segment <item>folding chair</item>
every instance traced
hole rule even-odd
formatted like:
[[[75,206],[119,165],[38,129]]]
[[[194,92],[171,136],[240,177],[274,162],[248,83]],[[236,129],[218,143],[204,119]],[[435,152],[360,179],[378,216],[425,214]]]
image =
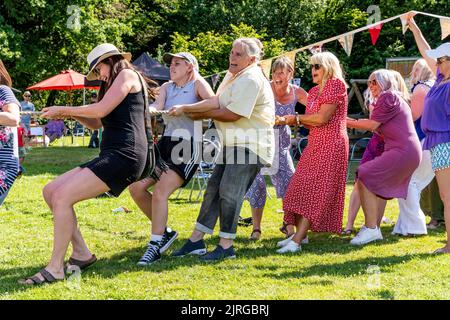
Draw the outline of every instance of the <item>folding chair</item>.
[[[197,202],[202,196],[206,188],[209,179],[212,173],[218,158],[221,149],[221,145],[218,139],[211,139],[203,138],[202,149],[203,156],[198,168],[191,181],[191,187],[189,197],[189,201],[192,201],[192,198],[194,191],[196,184],[198,188],[198,193],[196,199]],[[181,193],[182,189],[180,188],[176,197],[178,199]]]
[[[370,139],[370,138],[366,137],[358,140],[351,146],[351,151],[348,165],[347,174],[346,180],[348,181],[351,169],[351,164],[354,163],[359,163],[361,161],[364,151]]]

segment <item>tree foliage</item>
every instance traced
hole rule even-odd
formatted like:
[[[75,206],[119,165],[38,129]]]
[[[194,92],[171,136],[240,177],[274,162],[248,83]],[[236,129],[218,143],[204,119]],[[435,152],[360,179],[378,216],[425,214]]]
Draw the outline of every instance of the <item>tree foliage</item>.
[[[0,57],[5,63],[13,78],[15,87],[21,89],[70,68],[80,72],[87,72],[86,54],[94,47],[103,42],[110,42],[122,49],[132,52],[134,57],[145,51],[160,59],[163,52],[171,50],[179,51],[186,50],[197,56],[203,75],[226,70],[228,62],[228,55],[233,39],[242,36],[255,36],[263,41],[267,58],[365,26],[368,18],[367,8],[374,3],[368,0],[123,0],[63,0],[59,1],[45,0],[1,0],[0,5]],[[384,67],[386,57],[417,56],[418,51],[410,31],[403,36],[400,20],[398,19],[383,26],[377,45],[372,46],[368,32],[356,33],[351,57],[347,57],[337,40],[325,45],[325,49],[334,52],[343,64],[348,78],[364,78],[374,69]],[[448,16],[450,9],[449,0],[380,0],[378,4],[382,19],[412,10],[422,11]],[[439,20],[434,18],[419,16],[417,20],[432,47],[441,43]],[[311,84],[307,67],[308,51],[297,55],[297,76],[303,76],[306,89]]]

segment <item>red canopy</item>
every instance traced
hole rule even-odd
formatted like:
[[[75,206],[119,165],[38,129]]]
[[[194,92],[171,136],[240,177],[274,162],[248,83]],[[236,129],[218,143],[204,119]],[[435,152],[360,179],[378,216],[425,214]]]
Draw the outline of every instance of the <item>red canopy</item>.
[[[65,70],[61,72],[61,73],[27,88],[27,90],[71,90],[87,88],[92,89],[99,89],[98,83],[89,83],[84,75],[72,70]]]

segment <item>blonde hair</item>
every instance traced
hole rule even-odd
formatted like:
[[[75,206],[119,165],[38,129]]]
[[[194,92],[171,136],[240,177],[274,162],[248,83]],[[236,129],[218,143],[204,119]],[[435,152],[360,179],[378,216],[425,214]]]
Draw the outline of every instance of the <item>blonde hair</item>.
[[[272,65],[272,73],[280,69],[284,70],[288,70],[290,72],[294,73],[294,65],[292,61],[288,57],[284,56],[277,58]]]
[[[435,76],[430,68],[427,63],[425,59],[421,58],[415,62],[415,63],[412,68],[411,75],[411,84],[413,85],[421,81],[426,81],[430,80],[435,79]],[[416,76],[413,76],[415,72]]]
[[[329,79],[334,78],[340,79],[345,85],[348,89],[348,86],[345,81],[343,74],[343,72],[338,59],[335,55],[330,52],[322,52],[314,54],[312,57],[311,55],[309,62],[312,64],[317,64],[321,65],[324,69],[324,73],[321,86],[324,86]]]
[[[240,38],[236,39],[233,43],[233,47],[236,43],[241,43],[242,45],[243,50],[247,53],[248,56],[253,56],[256,58],[256,62],[260,61],[264,55],[262,42],[259,39],[255,38],[250,38],[242,37],[244,38]]]
[[[395,82],[393,84],[395,90],[401,93],[402,97],[409,103],[410,103],[410,94],[403,77],[398,71],[394,70],[388,70],[392,73],[395,80]]]

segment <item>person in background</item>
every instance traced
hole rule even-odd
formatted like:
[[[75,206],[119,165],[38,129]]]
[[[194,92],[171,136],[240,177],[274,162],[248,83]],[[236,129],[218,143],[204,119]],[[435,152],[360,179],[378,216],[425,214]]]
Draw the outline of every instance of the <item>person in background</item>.
[[[423,189],[431,182],[434,177],[434,173],[431,164],[431,159],[429,150],[422,150],[422,159],[419,166],[414,172],[408,187],[408,194],[406,199],[398,199],[399,209],[399,215],[392,233],[406,236],[411,235],[420,235],[427,234],[426,221],[424,214],[420,207],[420,196]],[[411,82],[413,86],[411,90],[411,110],[417,135],[423,145],[425,135],[421,129],[421,120],[425,102],[425,98],[435,81],[434,75],[424,59],[418,59],[413,66],[411,74]]]
[[[292,61],[286,57],[280,57],[272,64],[272,80],[271,85],[275,99],[275,110],[276,116],[295,115],[295,106],[298,100],[306,106],[307,93],[301,88],[290,84],[294,74],[294,66]],[[277,198],[283,198],[291,178],[295,170],[290,152],[290,144],[291,130],[288,125],[275,125],[275,156],[274,163],[269,171],[271,180],[276,190]],[[259,172],[245,197],[249,200],[252,212],[252,218],[253,230],[250,236],[250,240],[258,240],[261,235],[261,222],[267,195],[266,185],[264,176]],[[283,224],[282,230],[285,230],[286,237],[290,237],[294,232],[294,225]]]
[[[0,62],[0,205],[3,203],[17,177],[19,169],[19,163],[17,127],[19,126],[20,118],[20,104],[14,95],[11,89],[12,81],[10,76],[1,59]]]
[[[427,225],[427,230],[432,230],[436,229],[442,225],[446,226],[445,225],[444,212],[444,205],[440,196],[439,188],[435,176],[430,184],[422,191],[421,196],[420,202],[420,206],[423,211],[425,215],[430,216],[431,219]]]
[[[94,129],[92,132],[88,146],[88,148],[99,148],[99,129]],[[91,103],[97,103],[98,101],[98,97],[97,93],[94,92],[91,97]]]
[[[407,21],[409,28],[412,32],[417,45],[422,56],[426,61],[433,73],[437,75],[437,80],[426,96],[425,101],[424,109],[421,122],[421,128],[425,135],[425,139],[423,145],[423,150],[430,150],[431,156],[432,168],[435,174],[442,200],[444,204],[444,213],[447,236],[447,241],[445,246],[436,250],[435,253],[450,253],[450,144],[450,42],[443,43],[434,50],[431,49],[413,18],[414,14],[408,14]]]
[[[23,95],[24,100],[20,102],[21,111],[26,111],[33,112],[35,111],[35,107],[33,103],[31,103],[31,95],[30,91],[25,91]],[[22,115],[21,118],[21,124],[26,130],[25,135],[30,135],[31,115]]]

